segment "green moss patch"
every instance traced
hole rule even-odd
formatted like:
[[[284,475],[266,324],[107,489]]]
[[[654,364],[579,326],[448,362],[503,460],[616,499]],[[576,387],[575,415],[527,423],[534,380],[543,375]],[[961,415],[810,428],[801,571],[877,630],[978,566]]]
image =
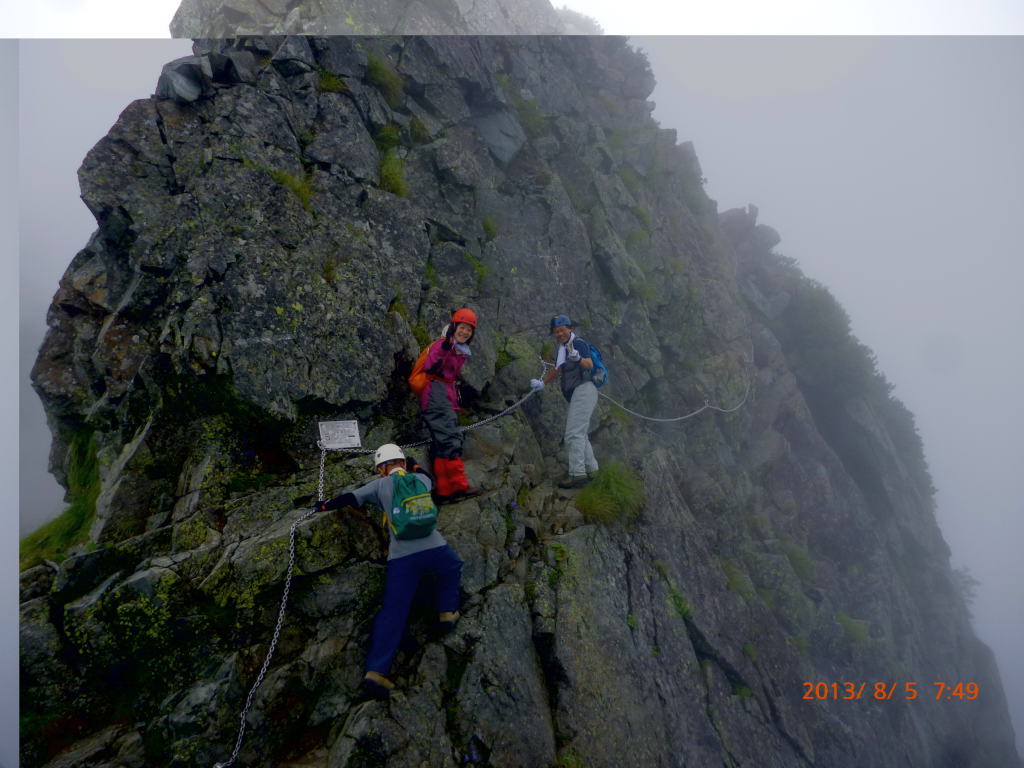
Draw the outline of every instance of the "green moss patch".
[[[43,563],[46,559],[58,562],[64,560],[68,549],[76,545],[86,542],[96,512],[96,503],[100,490],[100,480],[96,450],[93,440],[94,430],[84,429],[73,436],[70,447],[70,470],[67,476],[72,503],[60,516],[44,525],[21,540],[19,548],[20,569],[24,570]]]

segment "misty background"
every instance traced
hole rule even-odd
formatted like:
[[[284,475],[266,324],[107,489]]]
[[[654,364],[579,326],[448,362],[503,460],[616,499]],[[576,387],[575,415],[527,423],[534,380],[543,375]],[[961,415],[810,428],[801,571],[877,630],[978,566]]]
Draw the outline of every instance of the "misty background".
[[[566,5],[599,21],[607,34],[710,35],[733,34],[807,34],[824,35],[847,34],[932,34],[963,35],[1024,33],[1024,4],[1017,0],[856,0],[772,0],[721,0],[709,3],[680,3],[663,0],[552,0],[555,7]],[[168,38],[168,26],[181,0],[33,0],[7,4],[2,33],[11,37],[34,38]]]
[[[752,203],[760,208],[759,222],[775,227],[783,239],[776,251],[797,259],[804,274],[825,284],[849,312],[854,333],[877,354],[878,366],[916,418],[937,491],[937,517],[956,567],[966,565],[981,583],[973,608],[975,632],[995,651],[1016,732],[1024,743],[1024,662],[1018,656],[1024,632],[1024,495],[1016,476],[1024,462],[1020,332],[1024,327],[1024,252],[1017,225],[1024,207],[1024,99],[1024,40],[1012,38],[764,38],[634,37],[631,42],[648,52],[657,81],[655,118],[693,142],[719,211]],[[76,172],[88,150],[107,132],[130,101],[153,93],[162,63],[190,52],[190,41],[38,41],[20,43],[20,489],[20,536],[61,511],[63,493],[46,470],[50,435],[27,377],[45,330],[45,312],[65,268],[96,226],[79,197]],[[572,7],[595,16],[580,0]],[[0,763],[15,762],[0,748]]]

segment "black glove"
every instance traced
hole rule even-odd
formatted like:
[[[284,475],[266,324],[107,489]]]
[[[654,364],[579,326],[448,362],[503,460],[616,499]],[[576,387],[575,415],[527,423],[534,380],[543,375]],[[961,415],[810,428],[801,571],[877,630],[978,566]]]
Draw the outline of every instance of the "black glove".
[[[356,507],[360,505],[353,493],[345,493],[333,499],[318,503],[318,509],[325,510],[330,510],[342,508],[348,506]]]

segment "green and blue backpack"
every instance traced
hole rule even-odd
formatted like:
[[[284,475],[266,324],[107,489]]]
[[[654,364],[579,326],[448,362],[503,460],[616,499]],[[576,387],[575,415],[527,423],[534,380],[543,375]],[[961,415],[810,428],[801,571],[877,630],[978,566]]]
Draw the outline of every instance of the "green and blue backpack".
[[[385,514],[385,526],[390,525],[396,539],[403,540],[422,538],[428,535],[437,527],[437,509],[425,485],[416,473],[393,472],[393,494],[392,509],[390,522]]]

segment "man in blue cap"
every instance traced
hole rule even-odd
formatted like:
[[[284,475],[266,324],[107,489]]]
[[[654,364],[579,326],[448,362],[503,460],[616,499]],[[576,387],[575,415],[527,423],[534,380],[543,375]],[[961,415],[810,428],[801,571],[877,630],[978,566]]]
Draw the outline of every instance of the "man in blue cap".
[[[555,365],[544,378],[531,380],[531,388],[535,391],[541,389],[561,373],[562,393],[569,403],[564,439],[568,457],[568,474],[558,485],[562,488],[571,488],[583,486],[590,480],[588,473],[597,471],[598,466],[588,435],[590,419],[597,402],[598,394],[592,376],[594,365],[589,345],[583,340],[576,337],[569,317],[560,313],[551,319],[551,331],[559,344]]]

